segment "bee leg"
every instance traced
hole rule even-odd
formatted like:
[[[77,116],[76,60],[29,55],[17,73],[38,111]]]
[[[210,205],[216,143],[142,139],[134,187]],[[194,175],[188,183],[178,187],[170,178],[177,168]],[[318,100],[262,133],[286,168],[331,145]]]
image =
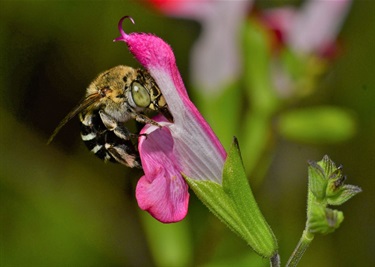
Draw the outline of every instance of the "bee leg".
[[[134,113],[133,115],[132,113],[132,117],[138,122],[145,124],[151,124],[160,128],[161,128],[161,125],[155,121],[147,117],[146,115],[142,114],[138,114]]]
[[[119,125],[116,120],[101,110],[99,112],[101,119],[103,123],[107,129],[114,132],[116,134],[115,135],[124,140],[129,140],[133,138],[136,138],[140,135],[131,133],[124,125]]]
[[[139,134],[135,134],[130,132],[125,126],[121,125],[122,126],[117,126],[113,131],[116,135],[122,139],[127,140],[133,139],[133,140],[139,137]]]
[[[126,144],[122,144],[112,145],[108,144],[107,143],[106,148],[108,151],[116,161],[126,166],[133,168],[139,168],[141,169],[142,167],[139,155],[137,154],[135,149],[132,143],[128,143]]]

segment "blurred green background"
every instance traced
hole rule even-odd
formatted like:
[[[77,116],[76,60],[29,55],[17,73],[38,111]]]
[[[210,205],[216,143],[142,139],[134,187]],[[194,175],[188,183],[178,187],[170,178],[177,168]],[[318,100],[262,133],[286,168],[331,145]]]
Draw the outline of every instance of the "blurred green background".
[[[138,66],[124,44],[111,42],[118,36],[117,22],[123,15],[131,15],[136,21],[135,26],[127,22],[124,27],[126,31],[152,32],[164,39],[173,47],[180,71],[189,91],[189,52],[200,31],[199,24],[187,20],[168,18],[147,7],[144,3],[129,1],[0,1],[0,149],[0,266],[251,266],[268,266],[267,262],[254,254],[246,244],[226,228],[191,194],[189,213],[185,221],[175,224],[163,225],[138,208],[134,195],[136,183],[142,172],[113,164],[105,164],[88,152],[79,138],[78,120],[74,120],[66,125],[49,147],[45,143],[58,123],[82,97],[87,86],[98,73],[120,64]],[[269,168],[262,183],[253,188],[256,199],[279,241],[281,260],[285,263],[298,241],[304,227],[307,183],[307,160],[320,160],[326,153],[338,164],[342,164],[348,177],[347,183],[362,186],[363,192],[341,207],[345,217],[343,224],[335,233],[325,236],[317,236],[301,262],[301,266],[375,266],[375,176],[373,170],[375,162],[375,25],[374,21],[375,5],[373,1],[355,1],[340,35],[345,49],[334,63],[314,96],[299,106],[315,104],[335,105],[349,110],[357,120],[357,134],[351,139],[331,145],[312,145],[289,141],[281,137],[277,138]],[[273,1],[265,1],[266,5],[272,5]]]

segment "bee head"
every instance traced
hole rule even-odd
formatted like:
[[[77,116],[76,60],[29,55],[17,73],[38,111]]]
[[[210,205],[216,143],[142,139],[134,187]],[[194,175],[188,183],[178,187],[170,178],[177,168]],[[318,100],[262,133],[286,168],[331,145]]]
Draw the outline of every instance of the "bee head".
[[[128,106],[138,112],[148,109],[161,112],[166,116],[169,121],[173,121],[172,116],[168,110],[167,104],[160,90],[155,81],[147,71],[142,69],[136,69],[129,67],[120,65],[100,74],[91,84],[87,90],[86,96],[95,95],[100,95],[100,100],[93,104],[98,107],[105,106],[109,109],[114,110],[124,111],[124,107]]]
[[[137,107],[142,108],[147,108],[155,111],[159,111],[163,113],[167,119],[171,122],[173,122],[173,118],[168,109],[168,107],[164,97],[163,96],[160,89],[154,80],[148,72],[142,69],[137,69],[137,79],[132,82],[130,91],[131,93],[129,97],[129,102],[134,103]]]

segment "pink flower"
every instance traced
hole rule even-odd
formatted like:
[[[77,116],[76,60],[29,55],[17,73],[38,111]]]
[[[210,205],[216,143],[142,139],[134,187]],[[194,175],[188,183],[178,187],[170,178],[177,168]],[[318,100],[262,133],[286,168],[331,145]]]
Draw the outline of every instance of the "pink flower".
[[[268,25],[282,35],[282,40],[296,52],[302,54],[314,54],[323,55],[335,43],[338,33],[351,5],[351,0],[338,0],[332,1],[310,0],[298,9],[287,7],[270,10],[264,12],[264,16]]]
[[[154,118],[164,127],[160,128],[147,125],[140,133],[147,133],[147,137],[141,137],[139,141],[139,150],[145,175],[139,180],[136,191],[136,197],[140,208],[146,210],[154,217],[162,222],[167,223],[180,221],[186,216],[189,198],[188,187],[182,175],[199,180],[210,180],[221,184],[223,166],[226,156],[226,152],[213,132],[189,98],[176,64],[174,55],[170,46],[158,37],[150,34],[140,33],[125,34],[121,26],[125,17],[119,21],[119,28],[121,35],[116,41],[123,41],[127,44],[130,51],[141,64],[148,70],[159,86],[167,102],[174,119],[174,123],[169,123],[160,115]]]

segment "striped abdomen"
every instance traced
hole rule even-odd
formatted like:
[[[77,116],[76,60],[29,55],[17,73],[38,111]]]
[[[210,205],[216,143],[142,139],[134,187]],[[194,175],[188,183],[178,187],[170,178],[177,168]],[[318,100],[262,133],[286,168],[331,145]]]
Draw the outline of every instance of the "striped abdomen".
[[[101,159],[105,161],[118,162],[125,165],[125,166],[132,167],[142,168],[138,151],[131,140],[124,140],[117,136],[114,132],[107,129],[103,123],[99,114],[99,110],[92,113],[80,114],[79,116],[81,123],[81,137],[88,149]]]

